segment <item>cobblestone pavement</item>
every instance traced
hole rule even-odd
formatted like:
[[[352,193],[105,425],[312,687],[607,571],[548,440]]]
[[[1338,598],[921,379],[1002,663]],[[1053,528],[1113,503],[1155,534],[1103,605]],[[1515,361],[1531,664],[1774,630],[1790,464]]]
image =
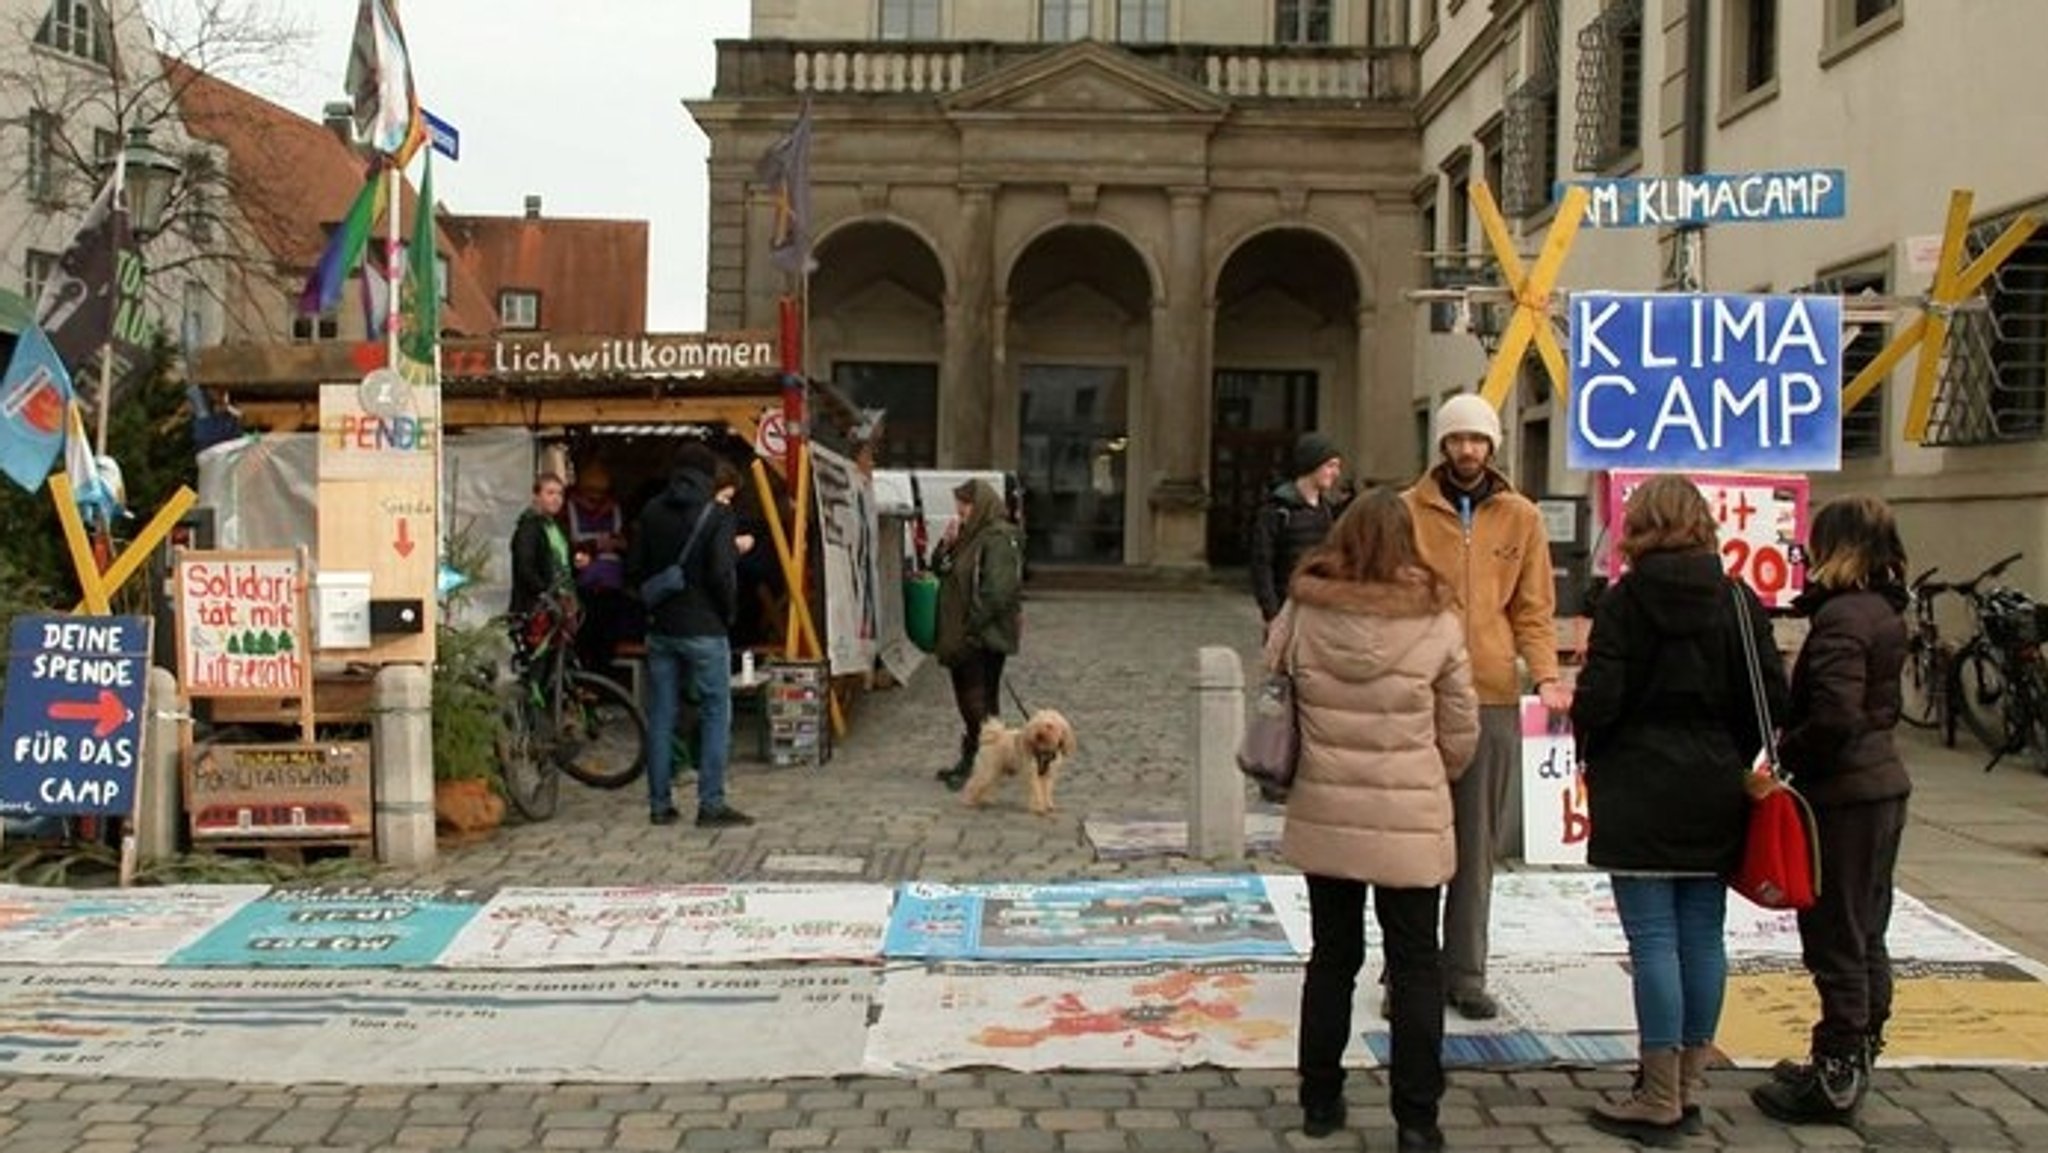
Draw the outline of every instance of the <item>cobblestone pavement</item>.
[[[657,1085],[247,1089],[208,1081],[140,1082],[0,1078],[0,1152],[13,1153],[152,1151],[507,1149],[729,1150],[805,1149],[1005,1151],[1391,1149],[1384,1072],[1356,1073],[1350,1087],[1354,1130],[1317,1142],[1300,1136],[1290,1073],[1200,1070],[1156,1075],[952,1073],[911,1080],[877,1078]],[[1170,812],[1182,805],[1196,647],[1231,643],[1248,657],[1257,621],[1246,597],[1222,589],[1189,592],[1055,593],[1034,597],[1015,681],[1026,702],[1063,709],[1079,730],[1082,752],[1059,793],[1063,811],[1050,821],[1030,818],[1013,792],[994,809],[968,813],[930,779],[950,758],[957,723],[942,673],[927,666],[907,688],[873,695],[858,705],[846,744],[822,773],[738,766],[733,800],[762,818],[756,829],[717,832],[647,826],[644,789],[607,795],[569,787],[556,822],[506,830],[489,842],[448,852],[427,878],[504,884],[583,885],[771,877],[778,854],[856,857],[872,879],[1031,879],[1207,868],[1175,857],[1097,864],[1079,829],[1084,814]],[[1858,1129],[1783,1129],[1757,1116],[1743,1094],[1761,1072],[1719,1072],[1706,1100],[1710,1134],[1686,1141],[1691,1149],[1883,1148],[1953,1150],[2048,1148],[2048,1070],[1881,1070]],[[1453,1073],[1442,1116],[1451,1149],[1622,1149],[1582,1124],[1583,1108],[1624,1081],[1619,1072]],[[1999,871],[2016,893],[2041,875],[2029,842],[2004,848],[1978,838],[1955,858]],[[2048,793],[2048,785],[2012,774],[1995,787]],[[1981,902],[1972,923],[1997,937]],[[1946,824],[1927,839],[1958,835]]]

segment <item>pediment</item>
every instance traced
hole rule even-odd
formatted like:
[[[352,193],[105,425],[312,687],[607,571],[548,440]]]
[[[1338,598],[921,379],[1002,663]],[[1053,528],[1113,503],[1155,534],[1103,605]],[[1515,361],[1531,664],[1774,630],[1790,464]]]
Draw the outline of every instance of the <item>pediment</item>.
[[[1229,108],[1225,99],[1117,48],[1090,40],[1058,47],[997,72],[947,97],[944,106],[949,115],[1011,114],[1122,118],[1136,115],[1215,120]]]

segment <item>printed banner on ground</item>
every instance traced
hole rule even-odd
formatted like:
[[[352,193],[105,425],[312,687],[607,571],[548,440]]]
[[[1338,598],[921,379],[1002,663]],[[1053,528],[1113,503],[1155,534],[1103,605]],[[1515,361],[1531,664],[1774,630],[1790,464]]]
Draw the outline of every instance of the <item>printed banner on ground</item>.
[[[507,888],[499,891],[457,935],[439,961],[447,967],[505,969],[609,965],[697,965],[776,961],[867,960],[879,957],[893,893],[889,886],[852,884],[770,885],[757,884],[598,889]]]
[[[270,890],[266,885],[218,885],[76,892],[56,889],[0,888],[0,958],[11,964],[68,965],[163,965],[175,953],[210,932],[244,906]]]
[[[1884,1065],[2048,1065],[2048,983],[2043,983],[2041,966],[2025,960],[1941,961],[1893,957],[1894,1013],[1886,1025]],[[1819,1005],[1810,977],[1794,958],[1751,958],[1732,961],[1718,1044],[1738,1064],[1755,1066],[1806,1054]]]
[[[237,910],[228,920],[176,954],[169,963],[183,967],[235,966],[350,967],[420,967],[433,965],[458,932],[472,919],[492,893],[482,888],[416,888],[340,885],[279,888]]]
[[[1188,826],[1185,819],[1168,817],[1093,817],[1083,820],[1083,830],[1098,860],[1126,860],[1152,856],[1185,856],[1188,852]],[[1278,851],[1285,820],[1283,813],[1247,812],[1244,823],[1245,850],[1249,853],[1274,853]]]
[[[790,971],[726,970],[512,973],[291,972],[268,971],[0,970],[0,1047],[8,1074],[187,1079],[197,1075],[231,1082],[381,1084],[544,1082],[680,1082],[840,1076],[859,1072],[876,977],[869,969],[816,967]]]
[[[892,914],[884,950],[888,957],[1001,960],[1036,959],[1135,961],[1175,958],[1293,956],[1295,951],[1262,878],[1255,876],[1192,876],[1059,884],[970,885],[913,883],[902,886]]]

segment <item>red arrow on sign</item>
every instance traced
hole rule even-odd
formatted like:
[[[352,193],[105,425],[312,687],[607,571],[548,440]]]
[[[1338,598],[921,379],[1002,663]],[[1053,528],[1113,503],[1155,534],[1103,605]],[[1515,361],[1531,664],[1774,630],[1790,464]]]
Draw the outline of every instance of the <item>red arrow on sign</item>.
[[[47,712],[50,719],[64,721],[94,721],[94,736],[105,738],[129,719],[129,711],[117,695],[109,689],[102,689],[95,701],[58,701],[50,703]]]
[[[393,546],[396,552],[402,557],[409,557],[415,546],[415,542],[410,538],[408,519],[400,516],[397,520],[397,531]]]

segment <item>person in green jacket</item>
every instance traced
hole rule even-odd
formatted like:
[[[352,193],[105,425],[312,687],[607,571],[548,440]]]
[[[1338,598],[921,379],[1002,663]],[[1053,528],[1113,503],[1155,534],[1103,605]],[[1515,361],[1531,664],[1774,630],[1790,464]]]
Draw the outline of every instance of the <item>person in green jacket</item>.
[[[967,480],[954,490],[957,518],[933,553],[932,567],[939,576],[935,656],[949,671],[963,726],[958,761],[936,774],[949,790],[959,791],[970,773],[984,721],[1000,712],[1000,686],[1005,660],[1019,649],[1024,548],[1020,530],[1006,518],[1002,497],[987,480]]]

